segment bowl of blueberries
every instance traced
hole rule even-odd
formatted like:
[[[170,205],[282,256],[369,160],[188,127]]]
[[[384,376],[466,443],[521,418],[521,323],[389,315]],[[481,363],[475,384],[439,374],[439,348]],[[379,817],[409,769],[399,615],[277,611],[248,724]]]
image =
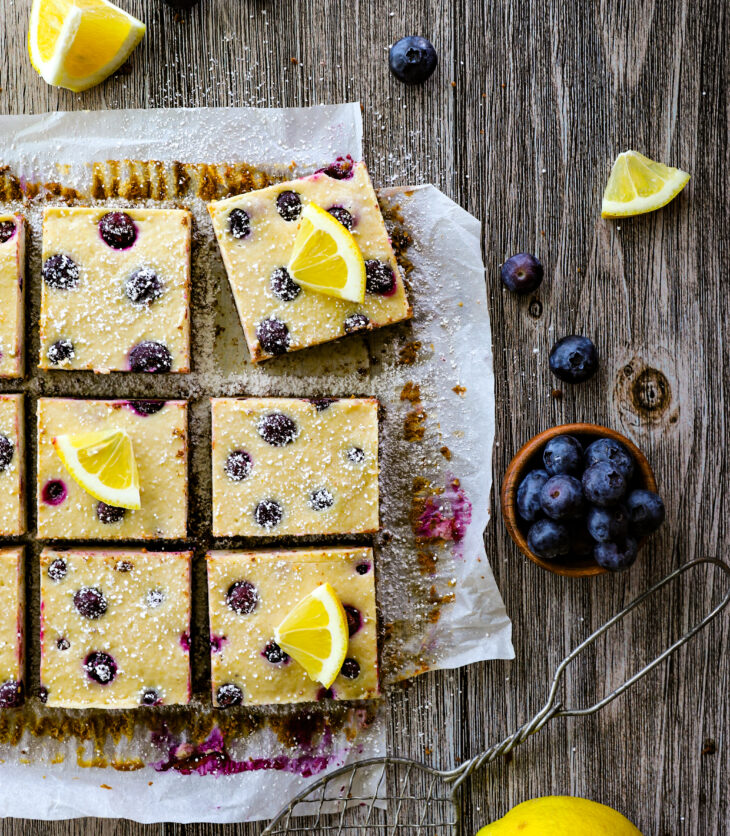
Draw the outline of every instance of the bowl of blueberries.
[[[650,464],[641,451],[627,438],[609,428],[585,423],[574,423],[551,428],[536,436],[521,448],[509,465],[503,482],[501,495],[503,516],[510,535],[522,552],[541,567],[559,575],[581,577],[625,570],[634,563],[641,545],[664,521],[665,511]]]

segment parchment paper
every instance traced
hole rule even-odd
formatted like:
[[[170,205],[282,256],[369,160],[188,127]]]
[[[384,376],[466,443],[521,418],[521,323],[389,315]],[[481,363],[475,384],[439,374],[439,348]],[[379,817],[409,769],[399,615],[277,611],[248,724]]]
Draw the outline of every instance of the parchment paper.
[[[251,366],[201,194],[159,200],[159,205],[188,205],[195,217],[193,280],[193,372],[172,383],[159,395],[190,397],[192,472],[203,498],[209,495],[209,395],[323,395],[374,394],[383,404],[381,452],[382,533],[376,538],[384,697],[379,709],[354,706],[329,724],[326,703],[310,709],[322,719],[317,736],[300,746],[288,746],[265,724],[240,739],[222,739],[215,725],[202,744],[190,730],[154,734],[143,724],[104,743],[103,758],[90,742],[49,739],[38,732],[50,712],[32,697],[25,711],[33,717],[17,741],[0,745],[0,815],[51,819],[88,815],[122,817],[143,821],[232,821],[271,817],[286,800],[317,776],[344,763],[384,753],[387,683],[423,672],[497,658],[512,658],[511,627],[485,554],[482,535],[489,518],[494,411],[491,341],[478,222],[432,186],[381,191],[383,210],[406,274],[414,309],[413,323]],[[342,155],[362,158],[361,108],[357,103],[297,110],[219,109],[61,113],[27,117],[0,117],[0,161],[14,185],[1,208],[23,209],[31,225],[30,292],[38,290],[41,207],[65,189],[73,189],[71,202],[127,204],[123,188],[110,199],[93,191],[94,163],[116,160],[211,164],[245,163],[272,172],[308,173]],[[34,374],[19,387],[2,383],[1,390],[89,395],[89,375],[65,373],[40,378]],[[151,396],[149,376],[93,377],[93,396]],[[191,533],[197,553],[208,545],[209,508],[201,511]],[[190,711],[215,718],[202,693],[198,693]],[[33,554],[38,548],[31,535],[27,540]],[[191,748],[199,760],[184,760]]]

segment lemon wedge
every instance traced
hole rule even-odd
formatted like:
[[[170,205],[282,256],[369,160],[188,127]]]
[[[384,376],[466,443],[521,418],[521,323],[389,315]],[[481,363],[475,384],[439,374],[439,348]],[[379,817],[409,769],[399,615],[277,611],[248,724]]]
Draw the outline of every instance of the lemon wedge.
[[[328,582],[319,586],[299,602],[289,613],[275,630],[275,639],[281,648],[303,667],[311,679],[320,683],[326,688],[330,687],[341,670],[348,649],[349,635],[345,611],[333,588]]]
[[[133,450],[132,440],[124,429],[92,432],[73,435],[61,435],[53,438],[52,443],[65,468],[77,483],[94,498],[116,507],[131,509],[140,509],[139,477]]]
[[[143,23],[107,0],[33,0],[28,39],[28,47],[32,65],[49,84],[66,88],[75,92],[83,91],[101,82],[119,68],[144,36],[146,27]]]
[[[649,212],[661,208],[675,198],[686,185],[690,178],[689,174],[679,169],[670,167],[654,161],[635,151],[630,150],[620,154],[614,163],[602,200],[602,217],[607,218],[626,217]]]
[[[350,301],[362,303],[365,297],[366,275],[364,259],[355,239],[348,229],[325,210],[313,203],[308,203],[302,212],[289,264],[287,269],[292,279],[306,289]]]

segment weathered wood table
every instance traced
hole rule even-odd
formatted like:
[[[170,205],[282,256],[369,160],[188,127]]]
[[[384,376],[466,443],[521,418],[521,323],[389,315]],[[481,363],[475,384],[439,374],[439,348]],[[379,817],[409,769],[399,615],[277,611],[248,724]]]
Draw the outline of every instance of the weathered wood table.
[[[725,0],[499,0],[495,2],[406,0],[263,2],[259,0],[204,0],[190,15],[175,14],[158,0],[120,0],[121,5],[148,22],[148,35],[128,66],[113,79],[83,96],[50,88],[33,72],[24,49],[30,0],[0,0],[0,111],[10,113],[134,107],[224,105],[303,105],[359,99],[363,103],[367,158],[377,184],[433,182],[482,220],[497,383],[497,445],[493,476],[497,487],[510,456],[529,436],[551,425],[579,419],[607,424],[630,435],[650,456],[668,507],[668,522],[627,575],[575,581],[546,574],[520,556],[503,529],[496,497],[487,537],[488,553],[514,625],[516,660],[423,677],[392,694],[391,750],[448,766],[476,753],[518,726],[541,706],[552,668],[570,647],[669,569],[698,555],[723,555],[730,538],[727,513],[728,457],[728,296],[725,288],[730,250],[729,138],[730,14]],[[475,776],[464,797],[468,832],[528,797],[556,793],[584,795],[622,809],[647,834],[730,834],[728,617],[723,617],[664,666],[594,718],[555,722],[516,751],[512,759]],[[568,672],[568,694],[574,702],[596,695],[595,683],[613,683],[708,608],[713,589],[700,573],[682,595],[676,590]],[[629,147],[688,170],[693,178],[680,198],[659,213],[616,224],[599,219],[600,197],[614,154]],[[593,337],[601,354],[598,378],[555,397],[546,357],[554,339],[573,331]],[[259,826],[140,826],[127,822],[6,823],[0,829],[6,834],[254,834]],[[387,46],[403,34],[425,34],[439,49],[439,70],[426,86],[408,90],[393,79],[387,69]],[[535,298],[519,299],[502,291],[498,266],[504,257],[522,249],[538,253],[549,276]]]

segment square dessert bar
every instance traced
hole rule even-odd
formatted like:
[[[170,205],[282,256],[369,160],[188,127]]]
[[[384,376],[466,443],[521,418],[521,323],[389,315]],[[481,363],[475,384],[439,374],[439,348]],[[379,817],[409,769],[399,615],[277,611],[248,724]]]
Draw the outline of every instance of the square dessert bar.
[[[191,214],[186,210],[79,208],[46,208],[43,222],[40,368],[49,369],[92,369],[97,372],[124,371],[147,372],[189,372],[189,317]]]
[[[373,399],[332,399],[243,398],[239,399],[212,399],[212,442],[213,536],[254,536],[368,533],[379,529],[378,445],[378,402]]]
[[[209,204],[209,210],[249,349],[254,362],[339,338],[352,332],[376,328],[409,318],[412,313],[391,244],[367,170],[363,162],[352,165],[334,166],[310,176]],[[310,201],[329,211],[352,232],[366,262],[367,290],[363,305],[303,289],[292,280],[286,269],[292,251],[302,205]]]
[[[24,615],[24,555],[22,547],[0,549],[0,709],[17,706],[23,701]]]
[[[23,377],[24,371],[23,331],[24,315],[25,241],[25,221],[21,215],[0,215],[0,378],[9,377]]]
[[[326,698],[349,700],[372,698],[379,694],[373,553],[371,548],[334,548],[282,551],[215,551],[208,555],[208,585],[210,622],[213,702],[218,706],[305,702]],[[331,584],[346,611],[350,635],[346,661],[330,691],[310,679],[306,672],[273,641],[274,630],[299,601],[323,583]]]
[[[187,530],[187,405],[185,401],[115,400],[95,400],[40,398],[38,404],[37,530],[40,538],[65,539],[99,539],[103,540],[184,538]],[[120,509],[99,502],[78,485],[66,470],[52,444],[54,436],[117,429],[127,431],[132,441],[140,482],[141,508],[137,510]]]
[[[191,594],[190,580],[191,552],[154,553],[143,550],[64,550],[44,549],[40,558],[41,584],[41,695],[48,705],[69,708],[125,708],[188,703],[190,696],[190,666],[189,661]]]
[[[26,519],[25,498],[24,420],[23,396],[18,394],[0,394],[0,536],[17,536],[25,532]]]

